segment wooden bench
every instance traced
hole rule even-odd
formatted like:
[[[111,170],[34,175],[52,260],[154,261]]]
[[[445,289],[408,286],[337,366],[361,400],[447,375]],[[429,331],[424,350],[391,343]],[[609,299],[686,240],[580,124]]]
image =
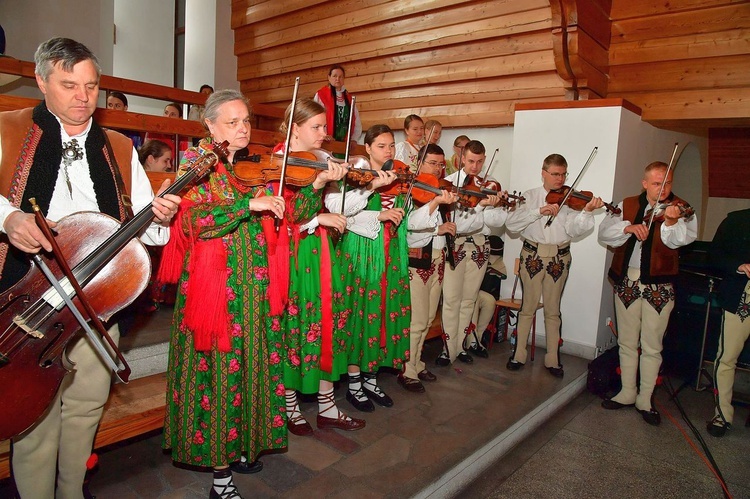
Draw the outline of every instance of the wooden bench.
[[[94,448],[97,449],[162,428],[165,411],[166,373],[161,373],[131,381],[129,384],[117,384],[113,386],[109,399],[104,409],[104,413],[95,439]],[[10,471],[10,441],[2,441],[0,445],[0,480],[9,477]]]

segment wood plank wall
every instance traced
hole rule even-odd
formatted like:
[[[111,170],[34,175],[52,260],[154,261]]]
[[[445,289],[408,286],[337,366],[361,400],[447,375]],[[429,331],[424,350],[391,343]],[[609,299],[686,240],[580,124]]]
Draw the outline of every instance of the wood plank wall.
[[[438,119],[445,126],[495,126],[513,123],[514,103],[565,100],[567,83],[557,73],[552,38],[553,20],[549,0],[339,0],[292,0],[284,1],[234,0],[232,20],[241,89],[253,102],[284,106],[290,101],[295,76],[301,77],[300,96],[311,96],[325,84],[329,66],[338,62],[346,68],[346,86],[357,99],[364,127],[382,122],[400,130],[405,116],[413,113],[428,119]]]
[[[290,100],[294,77],[301,76],[301,95],[311,95],[325,83],[329,65],[340,62],[347,70],[347,88],[357,96],[365,127],[382,122],[401,129],[404,116],[413,113],[440,120],[446,126],[497,126],[513,123],[513,104],[611,97],[626,98],[643,109],[643,120],[667,128],[704,133],[712,126],[750,126],[750,1],[742,0],[413,0],[233,0],[232,22],[241,88],[253,102],[285,106]]]
[[[713,126],[728,126],[747,125],[750,114],[750,2],[743,0],[614,0],[611,11],[612,33],[609,54],[609,96],[625,98],[642,108],[644,120],[670,129],[680,121]]]

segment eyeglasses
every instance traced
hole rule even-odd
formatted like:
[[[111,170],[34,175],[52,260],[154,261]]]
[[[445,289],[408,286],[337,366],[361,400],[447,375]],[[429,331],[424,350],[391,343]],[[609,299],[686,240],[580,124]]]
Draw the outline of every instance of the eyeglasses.
[[[560,178],[564,179],[568,177],[569,174],[567,172],[565,173],[550,173],[550,172],[545,170],[545,171],[547,174],[556,178]]]
[[[431,161],[425,161],[424,163],[432,167],[442,167],[446,166],[446,163],[444,162],[433,161],[435,160]]]

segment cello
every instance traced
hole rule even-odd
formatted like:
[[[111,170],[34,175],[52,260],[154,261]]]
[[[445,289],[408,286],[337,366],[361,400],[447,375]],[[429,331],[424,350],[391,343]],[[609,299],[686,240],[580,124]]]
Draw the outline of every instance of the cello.
[[[44,413],[56,394],[64,377],[73,367],[64,355],[68,343],[83,326],[80,322],[81,312],[64,304],[72,301],[76,308],[87,302],[101,320],[106,321],[115,313],[134,301],[147,285],[150,274],[150,258],[142,243],[135,237],[153,221],[153,213],[149,204],[131,219],[121,225],[118,220],[98,212],[78,212],[64,217],[57,222],[55,241],[66,261],[60,262],[47,255],[36,255],[30,269],[22,279],[0,295],[0,396],[4,403],[0,405],[0,440],[11,438],[29,429]],[[179,193],[193,180],[205,174],[219,160],[219,155],[226,156],[228,142],[224,142],[195,160],[160,196]],[[73,293],[74,283],[68,278],[59,278],[66,267],[70,267],[73,278],[85,291],[86,297]],[[112,357],[103,359],[126,382],[129,375],[129,367],[118,371]],[[90,337],[101,348],[101,339]],[[48,279],[46,271],[51,271],[54,282]],[[56,289],[63,290],[64,297]]]

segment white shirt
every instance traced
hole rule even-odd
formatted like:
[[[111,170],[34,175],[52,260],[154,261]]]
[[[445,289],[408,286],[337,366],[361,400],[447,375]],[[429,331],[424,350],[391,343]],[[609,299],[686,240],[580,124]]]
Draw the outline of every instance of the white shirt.
[[[419,149],[417,148],[408,141],[404,141],[396,144],[395,149],[394,159],[402,162],[409,166],[413,172],[416,168],[417,158]]]
[[[408,213],[408,222],[407,243],[409,248],[422,248],[428,245],[432,240],[433,246],[433,250],[440,250],[445,247],[445,235],[437,235],[438,227],[443,223],[440,213],[439,207],[431,213],[429,211],[429,202],[421,207]]]
[[[486,236],[491,234],[490,227],[499,228],[505,224],[509,216],[507,209],[498,207],[486,207],[477,205],[473,208],[464,208],[459,205],[455,205],[453,222],[456,223],[457,229],[456,236],[478,234],[480,233]],[[463,184],[467,174],[461,170],[446,177],[445,179],[455,185],[459,182]]]
[[[585,210],[577,212],[566,206],[562,206],[550,227],[545,227],[549,217],[540,213],[540,208],[548,204],[545,200],[549,192],[541,186],[522,193],[526,202],[517,205],[515,211],[511,212],[506,221],[506,230],[516,233],[520,232],[523,238],[533,243],[562,245],[592,229],[594,225],[593,213]]]
[[[54,188],[48,212],[45,216],[50,220],[57,221],[70,214],[82,211],[100,211],[97,201],[86,155],[85,145],[92,123],[91,118],[84,132],[73,136],[68,135],[58,117],[56,118],[60,124],[61,142],[69,142],[72,138],[76,139],[83,153],[82,159],[73,161],[68,168],[68,177],[66,177],[62,161],[56,184]],[[133,150],[131,162],[131,199],[135,213],[150,205],[154,197],[148,177],[139,162],[137,153]],[[146,244],[160,246],[166,244],[169,238],[169,229],[153,222],[139,238]],[[0,231],[5,232],[4,228],[5,220],[10,213],[20,210],[10,204],[7,198],[0,196]],[[66,178],[70,178],[72,193],[68,189]],[[2,152],[0,148],[0,161],[2,157]]]
[[[341,214],[342,199],[344,199],[344,209],[343,216],[349,217],[361,211],[366,207],[369,193],[361,188],[355,189],[347,189],[346,196],[347,197],[343,198],[339,185],[335,182],[331,182],[326,185],[324,196],[324,202],[325,206],[330,213]],[[299,227],[300,233],[308,232],[311,235],[319,225],[318,219],[317,215]],[[349,230],[349,218],[347,218],[347,230]]]
[[[670,249],[675,249],[693,242],[697,237],[697,218],[694,214],[689,220],[681,218],[672,227],[662,223],[660,229],[660,236],[663,243]],[[623,233],[624,229],[632,224],[628,220],[623,220],[621,211],[619,215],[609,214],[601,223],[598,230],[598,240],[603,244],[613,247],[619,247],[626,243],[631,237],[636,237],[631,233]],[[628,266],[640,269],[641,259],[642,241],[636,240]],[[644,209],[644,215],[651,208],[648,203]],[[622,202],[617,206],[622,209]]]
[[[345,209],[343,214],[347,217],[347,225],[346,230],[356,234],[373,240],[377,238],[381,227],[381,222],[377,219],[381,211],[369,210],[365,210],[370,196],[373,192],[364,188],[356,188],[347,191],[345,201]],[[324,200],[325,205],[329,212],[334,213],[340,213],[342,199],[341,192],[338,188],[334,187],[326,193]]]

